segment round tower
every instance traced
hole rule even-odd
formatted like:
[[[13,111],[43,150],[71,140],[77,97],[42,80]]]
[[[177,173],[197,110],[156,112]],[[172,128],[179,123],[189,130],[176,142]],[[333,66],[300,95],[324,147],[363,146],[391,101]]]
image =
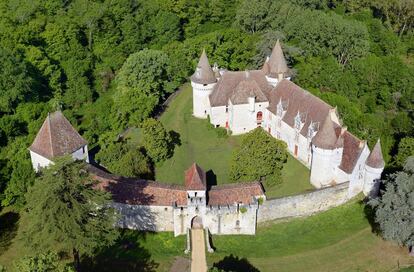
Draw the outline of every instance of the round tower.
[[[372,151],[368,157],[365,163],[365,171],[363,188],[363,192],[365,196],[375,197],[378,193],[379,189],[379,181],[385,165],[381,149],[380,141],[379,138]]]
[[[210,113],[210,107],[209,96],[212,92],[216,83],[217,83],[217,79],[209,63],[205,50],[203,51],[198,64],[195,72],[191,77],[191,83],[193,90],[193,116],[200,118],[206,118]]]
[[[337,159],[343,156],[342,155],[343,147],[340,145],[334,129],[333,123],[331,119],[329,113],[317,134],[313,137],[312,142],[312,155],[311,176],[310,178],[311,184],[317,188],[319,188],[331,185],[335,178],[335,170],[341,161]]]
[[[272,86],[276,86],[281,80],[286,79],[290,80],[290,71],[287,65],[287,62],[284,56],[279,40],[278,39],[272,51],[271,56],[267,58],[262,69],[266,76],[268,83]]]

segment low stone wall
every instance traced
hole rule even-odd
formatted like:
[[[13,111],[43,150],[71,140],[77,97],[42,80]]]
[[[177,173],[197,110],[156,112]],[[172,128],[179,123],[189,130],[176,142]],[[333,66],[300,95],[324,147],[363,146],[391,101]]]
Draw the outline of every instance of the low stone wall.
[[[294,217],[302,217],[311,215],[318,212],[324,211],[342,204],[348,200],[348,193],[349,181],[338,185],[299,195],[274,199],[267,200],[259,207],[257,219],[258,222],[264,222],[279,219]]]

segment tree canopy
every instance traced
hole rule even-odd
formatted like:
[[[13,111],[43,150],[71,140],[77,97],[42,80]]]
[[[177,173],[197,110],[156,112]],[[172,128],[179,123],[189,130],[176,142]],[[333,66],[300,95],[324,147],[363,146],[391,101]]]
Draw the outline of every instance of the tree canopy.
[[[142,130],[143,142],[144,146],[147,151],[149,156],[153,159],[154,162],[161,162],[172,156],[173,151],[174,147],[171,136],[166,130],[161,122],[153,118],[149,118],[142,122],[141,126]]]
[[[234,150],[231,160],[229,176],[232,181],[249,181],[262,180],[269,186],[282,182],[281,170],[287,159],[286,143],[278,140],[271,136],[261,128],[257,128],[243,136],[240,146]]]
[[[29,190],[26,197],[27,203],[23,213],[19,230],[19,235],[25,242],[27,246],[37,251],[49,250],[73,255],[75,266],[79,268],[79,260],[82,255],[92,256],[98,249],[112,244],[117,237],[118,233],[114,226],[116,219],[113,209],[108,205],[111,198],[108,193],[93,188],[95,183],[91,178],[84,162],[76,161],[69,157],[64,157],[55,160],[53,165],[43,170],[41,175]]]
[[[393,174],[385,181],[385,191],[383,191],[381,196],[375,199],[371,200],[370,204],[375,208],[375,220],[379,225],[384,238],[390,240],[397,242],[401,246],[414,247],[414,172],[414,156],[407,158],[403,171],[400,171]]]

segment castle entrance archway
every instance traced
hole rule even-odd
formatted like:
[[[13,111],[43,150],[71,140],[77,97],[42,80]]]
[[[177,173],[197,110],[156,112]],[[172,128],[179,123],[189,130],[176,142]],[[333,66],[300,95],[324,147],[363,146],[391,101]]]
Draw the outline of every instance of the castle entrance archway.
[[[203,229],[203,227],[202,218],[198,216],[195,216],[191,221],[191,228],[194,229]]]

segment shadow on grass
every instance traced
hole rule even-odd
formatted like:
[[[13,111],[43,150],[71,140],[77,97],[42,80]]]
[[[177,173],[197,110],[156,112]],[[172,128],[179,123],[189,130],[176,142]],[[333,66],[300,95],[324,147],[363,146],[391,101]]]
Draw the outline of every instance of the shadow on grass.
[[[135,271],[146,272],[156,272],[159,264],[152,260],[151,255],[148,250],[141,246],[140,241],[145,240],[146,232],[139,232],[137,231],[133,232],[122,230],[120,237],[115,244],[99,253],[95,257],[82,259],[82,271],[111,272],[131,272]]]
[[[217,177],[215,173],[211,169],[206,172],[206,180],[208,189],[210,189],[212,185],[213,186],[217,185]]]
[[[17,234],[19,215],[16,213],[12,212],[8,212],[0,216],[0,255],[2,255],[9,247]]]
[[[252,265],[246,258],[240,258],[231,254],[231,255],[225,257],[220,261],[216,263],[213,264],[213,267],[215,267],[222,271],[235,272],[260,272],[257,268]]]

